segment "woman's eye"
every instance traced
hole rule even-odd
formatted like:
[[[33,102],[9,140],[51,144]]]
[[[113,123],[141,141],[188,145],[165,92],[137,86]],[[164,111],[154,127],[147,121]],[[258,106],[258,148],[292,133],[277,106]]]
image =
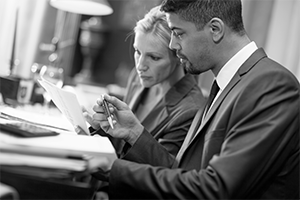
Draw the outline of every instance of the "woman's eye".
[[[155,61],[159,60],[160,58],[156,56],[150,56],[151,59]]]
[[[134,53],[137,55],[140,55],[140,52],[137,50],[136,49]]]

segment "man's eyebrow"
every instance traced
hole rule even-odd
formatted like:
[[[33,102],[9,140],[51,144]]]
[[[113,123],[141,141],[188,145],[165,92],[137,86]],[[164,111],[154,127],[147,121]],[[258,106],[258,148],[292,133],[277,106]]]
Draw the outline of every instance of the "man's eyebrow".
[[[172,31],[177,28],[170,23],[168,23],[168,25],[171,31]]]
[[[180,28],[176,27],[170,27],[171,31],[180,30]]]

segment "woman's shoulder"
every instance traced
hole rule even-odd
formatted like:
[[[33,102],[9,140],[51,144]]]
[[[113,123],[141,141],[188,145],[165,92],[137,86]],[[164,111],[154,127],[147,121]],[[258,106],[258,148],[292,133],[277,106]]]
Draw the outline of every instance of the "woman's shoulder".
[[[166,95],[167,103],[168,101],[170,105],[176,106],[174,105],[181,105],[185,107],[199,107],[206,102],[206,99],[203,94],[197,83],[196,79],[193,75],[187,74],[184,77],[174,85]]]

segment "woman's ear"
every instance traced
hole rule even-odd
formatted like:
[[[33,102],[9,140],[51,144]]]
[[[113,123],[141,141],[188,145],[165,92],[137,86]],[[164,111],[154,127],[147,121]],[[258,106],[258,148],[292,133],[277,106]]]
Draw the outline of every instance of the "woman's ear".
[[[215,43],[219,43],[222,39],[224,35],[225,29],[225,28],[224,24],[222,20],[218,18],[212,18],[209,23],[210,25],[210,29],[212,36],[212,38]]]

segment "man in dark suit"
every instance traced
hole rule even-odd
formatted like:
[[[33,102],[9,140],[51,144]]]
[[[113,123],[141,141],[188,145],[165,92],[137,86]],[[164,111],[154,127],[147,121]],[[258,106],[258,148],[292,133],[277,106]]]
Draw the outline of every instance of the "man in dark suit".
[[[103,161],[96,163],[103,173],[97,172],[93,176],[109,181],[110,189],[110,198],[139,199],[277,199],[299,199],[299,103],[299,82],[289,71],[279,64],[267,57],[263,49],[257,48],[256,44],[249,39],[244,29],[241,13],[242,7],[240,0],[165,0],[162,4],[162,8],[166,13],[169,25],[173,32],[170,48],[175,49],[185,66],[187,71],[193,74],[198,74],[207,70],[211,70],[215,76],[214,91],[210,92],[215,96],[211,104],[207,106],[204,112],[199,112],[196,116],[181,148],[175,160],[171,158],[168,153],[153,140],[134,116],[126,104],[113,97],[106,95],[106,100],[115,107],[110,108],[116,117],[114,129],[109,129],[107,121],[101,106],[95,106],[94,120],[99,122],[104,130],[114,137],[124,138],[134,149],[140,146],[140,151],[134,150],[144,156],[144,160],[138,164],[128,150],[129,160],[116,160],[111,167]]]

